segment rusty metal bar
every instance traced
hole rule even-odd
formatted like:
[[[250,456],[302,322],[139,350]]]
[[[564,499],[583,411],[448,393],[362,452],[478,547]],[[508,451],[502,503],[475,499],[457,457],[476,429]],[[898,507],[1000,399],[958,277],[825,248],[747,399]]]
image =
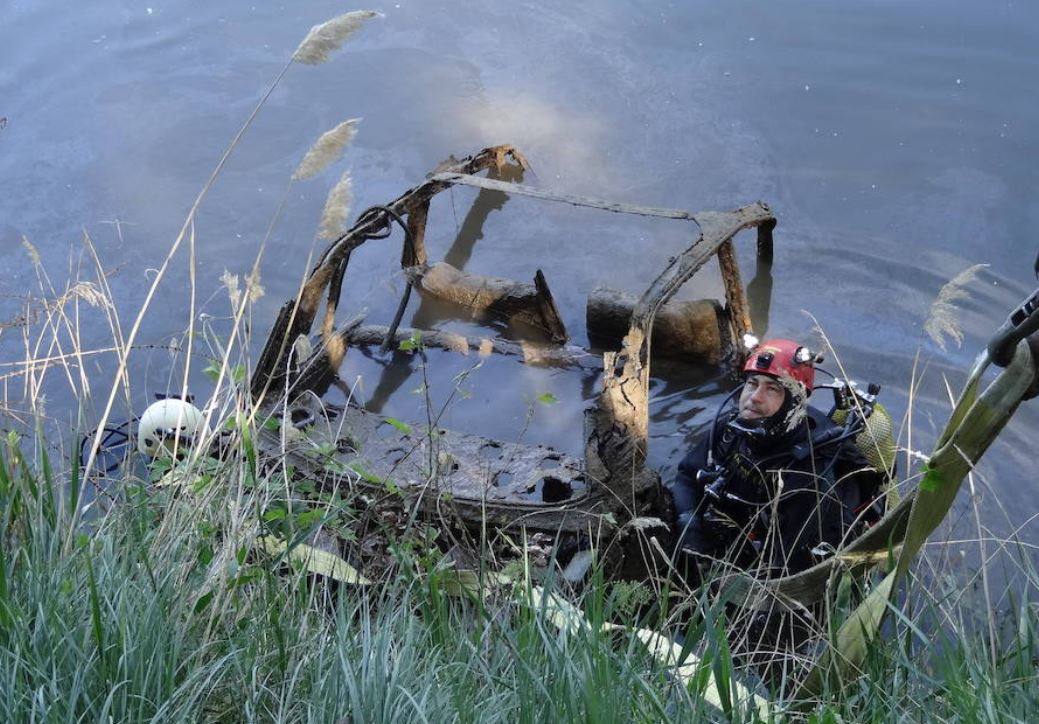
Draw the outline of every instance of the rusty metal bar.
[[[742,350],[742,343],[745,334],[753,333],[753,327],[737,261],[731,238],[719,246],[717,254],[725,289],[726,302],[729,310],[729,322],[732,327],[738,350]]]
[[[405,268],[425,265],[427,261],[424,240],[430,202],[427,200],[415,205],[407,215],[407,222],[411,243],[411,248],[406,244],[402,250],[401,267]]]

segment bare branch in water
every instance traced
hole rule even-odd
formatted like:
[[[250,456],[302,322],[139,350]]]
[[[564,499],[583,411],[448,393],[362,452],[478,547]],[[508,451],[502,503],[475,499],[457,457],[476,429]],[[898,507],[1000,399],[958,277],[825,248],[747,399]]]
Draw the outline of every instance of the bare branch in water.
[[[341,158],[346,147],[356,135],[359,118],[354,118],[342,122],[332,129],[322,134],[307,152],[292,176],[292,180],[304,180],[314,176]]]
[[[959,347],[962,343],[964,336],[958,317],[957,302],[968,299],[970,295],[966,288],[976,277],[979,271],[989,265],[977,264],[966,269],[944,285],[930,308],[924,327],[925,332],[942,350],[946,351],[945,335],[954,340]]]
[[[345,171],[330,193],[325,204],[320,223],[318,238],[332,240],[344,233],[346,220],[349,214],[352,201],[352,184],[349,171]]]
[[[381,14],[374,11],[360,10],[346,13],[323,23],[312,27],[293,55],[293,61],[306,64],[316,65],[327,61],[331,53],[339,49],[346,40],[358,31],[364,22]]]

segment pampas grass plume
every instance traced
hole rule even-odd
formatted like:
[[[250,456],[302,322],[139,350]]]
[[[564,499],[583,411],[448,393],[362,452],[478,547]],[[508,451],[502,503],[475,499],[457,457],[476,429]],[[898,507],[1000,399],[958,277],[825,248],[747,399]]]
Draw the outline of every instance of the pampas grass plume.
[[[41,266],[41,258],[39,253],[35,246],[29,241],[28,237],[23,235],[22,240],[22,245],[34,266]]]
[[[346,146],[350,143],[356,134],[358,124],[361,119],[355,118],[344,121],[334,128],[322,134],[307,152],[292,176],[292,180],[302,180],[310,178],[319,173],[332,163],[341,158]]]
[[[976,264],[964,270],[944,285],[930,308],[929,313],[924,325],[924,330],[933,341],[944,351],[946,350],[945,335],[956,341],[957,346],[961,345],[964,337],[957,315],[957,302],[968,299],[970,295],[966,288],[975,278],[980,270],[989,265],[986,264]]]
[[[325,204],[320,223],[318,238],[330,240],[338,238],[345,231],[345,223],[349,213],[352,200],[352,184],[349,171],[343,173],[339,181],[330,192]]]
[[[346,13],[323,23],[312,27],[308,34],[300,44],[293,55],[293,61],[312,65],[316,65],[326,61],[332,52],[339,49],[345,41],[357,31],[365,21],[381,15],[374,11],[360,10]]]

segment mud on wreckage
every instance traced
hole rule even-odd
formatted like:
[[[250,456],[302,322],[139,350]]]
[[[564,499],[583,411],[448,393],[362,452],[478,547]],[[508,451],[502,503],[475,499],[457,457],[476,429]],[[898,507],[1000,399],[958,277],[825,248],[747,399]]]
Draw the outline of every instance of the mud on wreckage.
[[[662,566],[643,545],[627,545],[630,521],[637,518],[659,528],[645,532],[666,537],[669,501],[657,472],[646,466],[651,336],[660,352],[720,364],[736,365],[744,353],[743,338],[752,331],[732,241],[740,230],[757,228],[758,254],[770,260],[775,219],[766,204],[755,203],[731,212],[689,212],[616,203],[554,193],[500,179],[510,170],[521,173],[528,163],[516,148],[497,145],[441,168],[394,200],[361,213],[355,225],[325,249],[298,294],[281,308],[249,383],[263,417],[282,421],[261,431],[257,449],[268,459],[287,462],[296,476],[312,481],[319,489],[359,489],[409,516],[414,511],[445,528],[502,534],[490,544],[505,550],[524,539],[545,551],[554,547],[556,561],[565,568],[576,552],[594,549],[610,573],[643,578]],[[431,197],[454,185],[465,185],[613,212],[691,221],[700,229],[694,244],[673,260],[639,299],[609,288],[593,291],[587,306],[588,336],[619,348],[600,355],[571,344],[545,277],[539,269],[532,283],[475,275],[427,258],[424,240]],[[427,347],[516,356],[531,365],[594,367],[603,370],[602,391],[585,417],[585,460],[541,446],[526,445],[420,424],[408,425],[350,404],[340,408],[323,401],[350,346],[410,347],[415,339]],[[393,323],[387,327],[364,325],[359,317],[337,326],[336,316],[351,257],[366,241],[388,237],[396,225],[403,231],[402,268],[408,281]],[[469,338],[446,332],[398,327],[413,290],[456,306],[468,316],[476,312],[540,331],[540,341],[516,341],[497,337]],[[677,290],[713,257],[718,257],[726,293],[725,306],[715,300],[668,303]],[[312,342],[307,339],[316,322],[320,331]]]

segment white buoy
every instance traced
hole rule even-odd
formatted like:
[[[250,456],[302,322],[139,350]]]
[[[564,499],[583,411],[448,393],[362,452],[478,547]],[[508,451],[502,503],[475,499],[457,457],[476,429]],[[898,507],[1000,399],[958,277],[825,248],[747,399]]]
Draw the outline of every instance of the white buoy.
[[[141,453],[152,458],[172,456],[175,446],[178,451],[185,451],[206,434],[207,430],[201,410],[193,404],[177,398],[166,398],[151,404],[143,413],[138,423],[137,446]]]

